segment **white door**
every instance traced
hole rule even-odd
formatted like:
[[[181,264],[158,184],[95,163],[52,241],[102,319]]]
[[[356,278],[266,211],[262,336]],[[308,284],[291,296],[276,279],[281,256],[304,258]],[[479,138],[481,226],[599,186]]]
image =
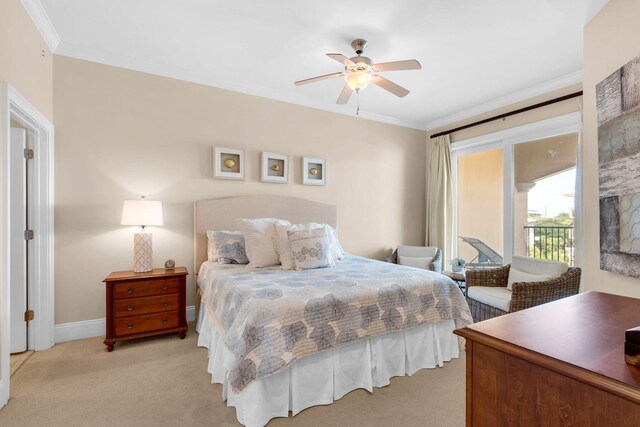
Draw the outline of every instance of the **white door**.
[[[11,264],[10,289],[10,329],[10,353],[23,352],[27,350],[27,323],[25,319],[25,312],[27,308],[27,242],[23,233],[27,228],[26,201],[26,185],[27,175],[24,151],[27,147],[26,130],[17,128],[10,128],[10,178],[11,182],[10,197],[11,210],[10,215],[10,245],[11,251],[10,260]]]

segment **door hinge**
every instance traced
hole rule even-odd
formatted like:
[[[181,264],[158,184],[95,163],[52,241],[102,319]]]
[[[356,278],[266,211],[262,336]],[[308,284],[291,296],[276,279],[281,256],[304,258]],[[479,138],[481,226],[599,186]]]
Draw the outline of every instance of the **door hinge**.
[[[24,230],[24,240],[26,241],[35,239],[34,238],[34,231],[32,230]]]
[[[25,148],[24,151],[24,158],[30,160],[32,160],[34,157],[34,151],[33,149],[29,149]]]
[[[34,311],[32,310],[28,310],[26,311],[25,312],[25,322],[28,322],[34,320]]]

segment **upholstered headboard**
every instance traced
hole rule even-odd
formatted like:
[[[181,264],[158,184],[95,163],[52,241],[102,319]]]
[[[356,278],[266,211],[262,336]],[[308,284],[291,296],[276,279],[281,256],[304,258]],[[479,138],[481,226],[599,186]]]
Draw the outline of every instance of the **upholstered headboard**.
[[[194,205],[194,273],[198,272],[201,264],[207,259],[207,241],[206,234],[207,230],[238,230],[236,220],[243,218],[253,218],[270,217],[288,220],[292,223],[304,223],[313,222],[329,224],[335,228],[337,224],[337,210],[336,206],[293,197],[265,195],[253,195],[196,201]]]

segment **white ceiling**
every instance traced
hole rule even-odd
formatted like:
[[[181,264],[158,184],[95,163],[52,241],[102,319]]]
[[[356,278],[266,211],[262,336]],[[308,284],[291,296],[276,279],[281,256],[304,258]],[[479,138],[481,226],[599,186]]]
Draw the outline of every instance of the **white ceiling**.
[[[186,80],[351,115],[355,114],[355,96],[347,106],[337,106],[335,102],[344,83],[338,78],[296,88],[293,81],[341,70],[340,64],[326,57],[325,53],[337,51],[353,57],[350,40],[363,37],[370,42],[366,55],[379,62],[416,58],[423,64],[423,70],[384,73],[386,77],[409,89],[411,93],[405,98],[398,98],[372,85],[360,94],[360,116],[422,129],[429,129],[579,81],[582,77],[582,27],[608,0],[319,0],[227,1],[193,0],[40,0],[60,39],[55,53]]]

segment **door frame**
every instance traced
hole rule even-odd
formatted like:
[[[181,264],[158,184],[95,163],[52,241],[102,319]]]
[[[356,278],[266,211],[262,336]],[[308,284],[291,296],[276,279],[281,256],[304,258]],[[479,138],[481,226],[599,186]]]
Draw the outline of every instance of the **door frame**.
[[[515,207],[513,189],[515,185],[514,174],[514,146],[518,144],[573,133],[578,133],[578,155],[580,159],[582,146],[582,120],[580,111],[556,117],[456,142],[450,145],[451,155],[453,198],[453,217],[452,258],[457,257],[458,223],[457,207],[458,203],[458,157],[497,148],[503,149],[503,261],[505,265],[511,262],[513,254],[514,240],[513,219]],[[581,179],[582,173],[577,169],[576,180]],[[582,200],[582,195],[576,194],[575,200]],[[576,168],[582,168],[582,162],[578,161]],[[580,235],[576,231],[576,237]]]
[[[8,401],[10,394],[10,370],[9,366],[10,350],[10,290],[9,281],[11,265],[10,238],[12,233],[10,219],[10,168],[9,155],[10,133],[10,122],[13,118],[31,132],[35,155],[32,162],[34,185],[34,203],[40,207],[33,212],[31,223],[36,235],[29,252],[34,276],[29,287],[29,308],[35,311],[35,319],[29,323],[29,333],[28,348],[38,351],[50,348],[54,345],[54,151],[54,125],[10,84],[5,81],[3,85],[2,117],[3,129],[3,169],[2,204],[3,220],[2,229],[3,237],[2,242],[3,254],[2,275],[0,279],[0,295],[2,324],[0,328],[0,408]]]

